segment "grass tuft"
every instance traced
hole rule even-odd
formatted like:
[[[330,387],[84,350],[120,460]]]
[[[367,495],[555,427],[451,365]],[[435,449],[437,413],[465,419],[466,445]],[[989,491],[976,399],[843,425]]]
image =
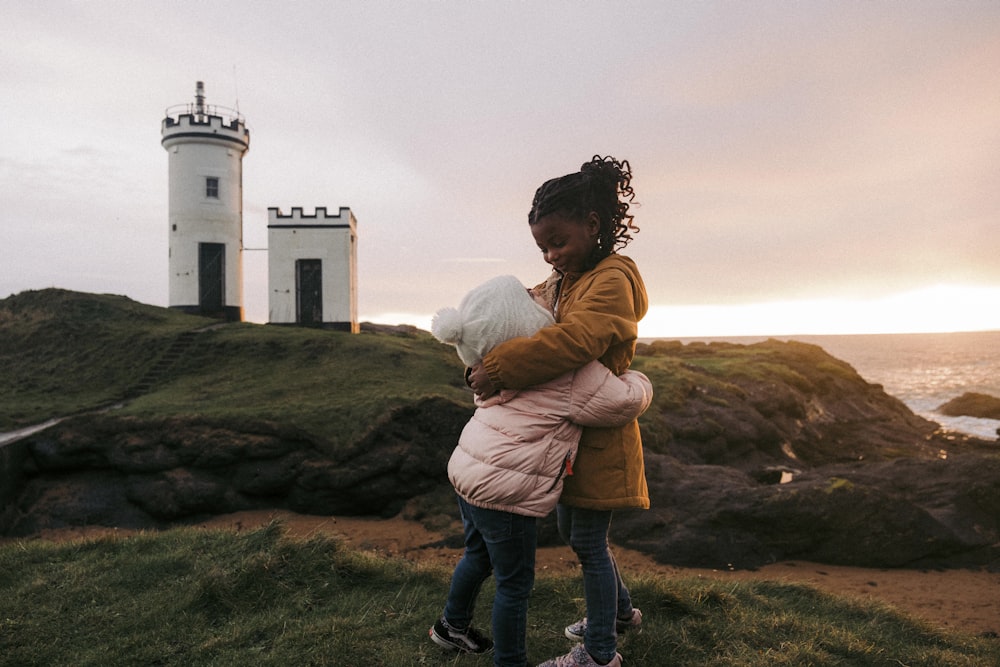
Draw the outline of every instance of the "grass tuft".
[[[478,667],[492,664],[489,656],[456,656],[443,651],[427,640],[427,630],[441,611],[451,571],[441,566],[416,564],[346,548],[337,538],[320,536],[301,541],[285,536],[279,522],[243,533],[189,528],[55,544],[36,540],[13,542],[0,547],[0,665],[265,665],[456,665]],[[938,631],[881,604],[842,599],[802,585],[767,582],[725,582],[702,578],[667,578],[643,574],[628,583],[644,614],[644,632],[623,637],[620,649],[630,665],[716,666],[720,667],[902,665],[913,667],[981,666],[1000,664],[1000,644],[994,640]],[[582,588],[576,575],[539,575],[529,610],[529,657],[536,663],[570,649],[561,629],[583,613]],[[487,584],[477,613],[478,625],[488,631],[492,588]]]

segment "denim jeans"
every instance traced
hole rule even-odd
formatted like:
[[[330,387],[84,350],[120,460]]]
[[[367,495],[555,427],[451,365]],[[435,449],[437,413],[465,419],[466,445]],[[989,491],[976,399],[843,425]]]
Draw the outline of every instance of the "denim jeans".
[[[586,603],[587,628],[584,639],[586,650],[599,662],[609,662],[615,658],[617,642],[615,623],[616,617],[629,618],[633,609],[629,591],[622,580],[615,560],[609,549],[608,537],[613,511],[590,510],[558,504],[557,517],[560,535],[571,546],[581,565]]]
[[[472,623],[475,604],[483,582],[493,573],[496,585],[492,616],[492,627],[494,646],[494,666],[499,667],[523,667],[527,664],[526,643],[527,607],[534,580],[537,537],[535,518],[473,506],[459,496],[458,501],[464,528],[465,551],[453,574],[444,613],[445,620],[453,627],[463,629]]]

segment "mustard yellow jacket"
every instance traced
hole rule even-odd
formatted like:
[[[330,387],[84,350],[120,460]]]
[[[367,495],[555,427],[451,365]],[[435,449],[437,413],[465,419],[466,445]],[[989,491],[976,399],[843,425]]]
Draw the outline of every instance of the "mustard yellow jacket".
[[[591,270],[580,274],[555,274],[544,284],[558,302],[555,325],[545,327],[532,336],[512,339],[496,347],[483,358],[483,365],[496,388],[520,389],[546,382],[597,359],[617,375],[627,370],[634,356],[637,337],[637,324],[649,308],[646,290],[635,263],[628,257],[612,254]],[[570,506],[601,510],[650,507],[638,423],[634,420],[624,426],[615,428],[584,428],[572,476],[566,478],[560,502]]]

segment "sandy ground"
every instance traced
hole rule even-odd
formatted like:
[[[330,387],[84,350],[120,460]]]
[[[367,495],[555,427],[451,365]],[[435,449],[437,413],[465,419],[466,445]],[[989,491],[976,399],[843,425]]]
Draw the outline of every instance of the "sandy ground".
[[[661,565],[642,553],[615,547],[615,555],[626,579],[629,572],[646,572],[672,576],[692,576],[739,580],[760,579],[806,584],[837,595],[878,600],[944,629],[995,636],[1000,632],[1000,573],[977,570],[920,570],[874,569],[834,566],[804,562],[781,562],[750,571],[701,570]],[[202,524],[209,527],[226,527],[238,530],[253,529],[276,519],[281,521],[290,537],[307,537],[317,534],[339,535],[353,547],[422,562],[432,562],[452,567],[460,557],[462,550],[428,545],[442,541],[442,534],[426,530],[420,524],[397,517],[385,520],[350,517],[325,517],[301,515],[282,511],[238,513],[216,517]],[[573,572],[578,566],[572,552],[568,547],[539,548],[537,563],[538,570]],[[61,540],[94,536],[118,531],[105,527],[44,532],[40,539]]]

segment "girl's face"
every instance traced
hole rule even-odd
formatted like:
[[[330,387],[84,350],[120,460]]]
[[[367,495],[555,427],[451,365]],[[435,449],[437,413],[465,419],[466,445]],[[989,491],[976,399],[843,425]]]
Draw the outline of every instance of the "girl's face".
[[[586,261],[597,244],[599,223],[596,213],[592,213],[582,219],[566,216],[560,213],[552,213],[538,219],[530,228],[535,241],[541,251],[546,262],[562,273],[582,272],[586,265]]]

